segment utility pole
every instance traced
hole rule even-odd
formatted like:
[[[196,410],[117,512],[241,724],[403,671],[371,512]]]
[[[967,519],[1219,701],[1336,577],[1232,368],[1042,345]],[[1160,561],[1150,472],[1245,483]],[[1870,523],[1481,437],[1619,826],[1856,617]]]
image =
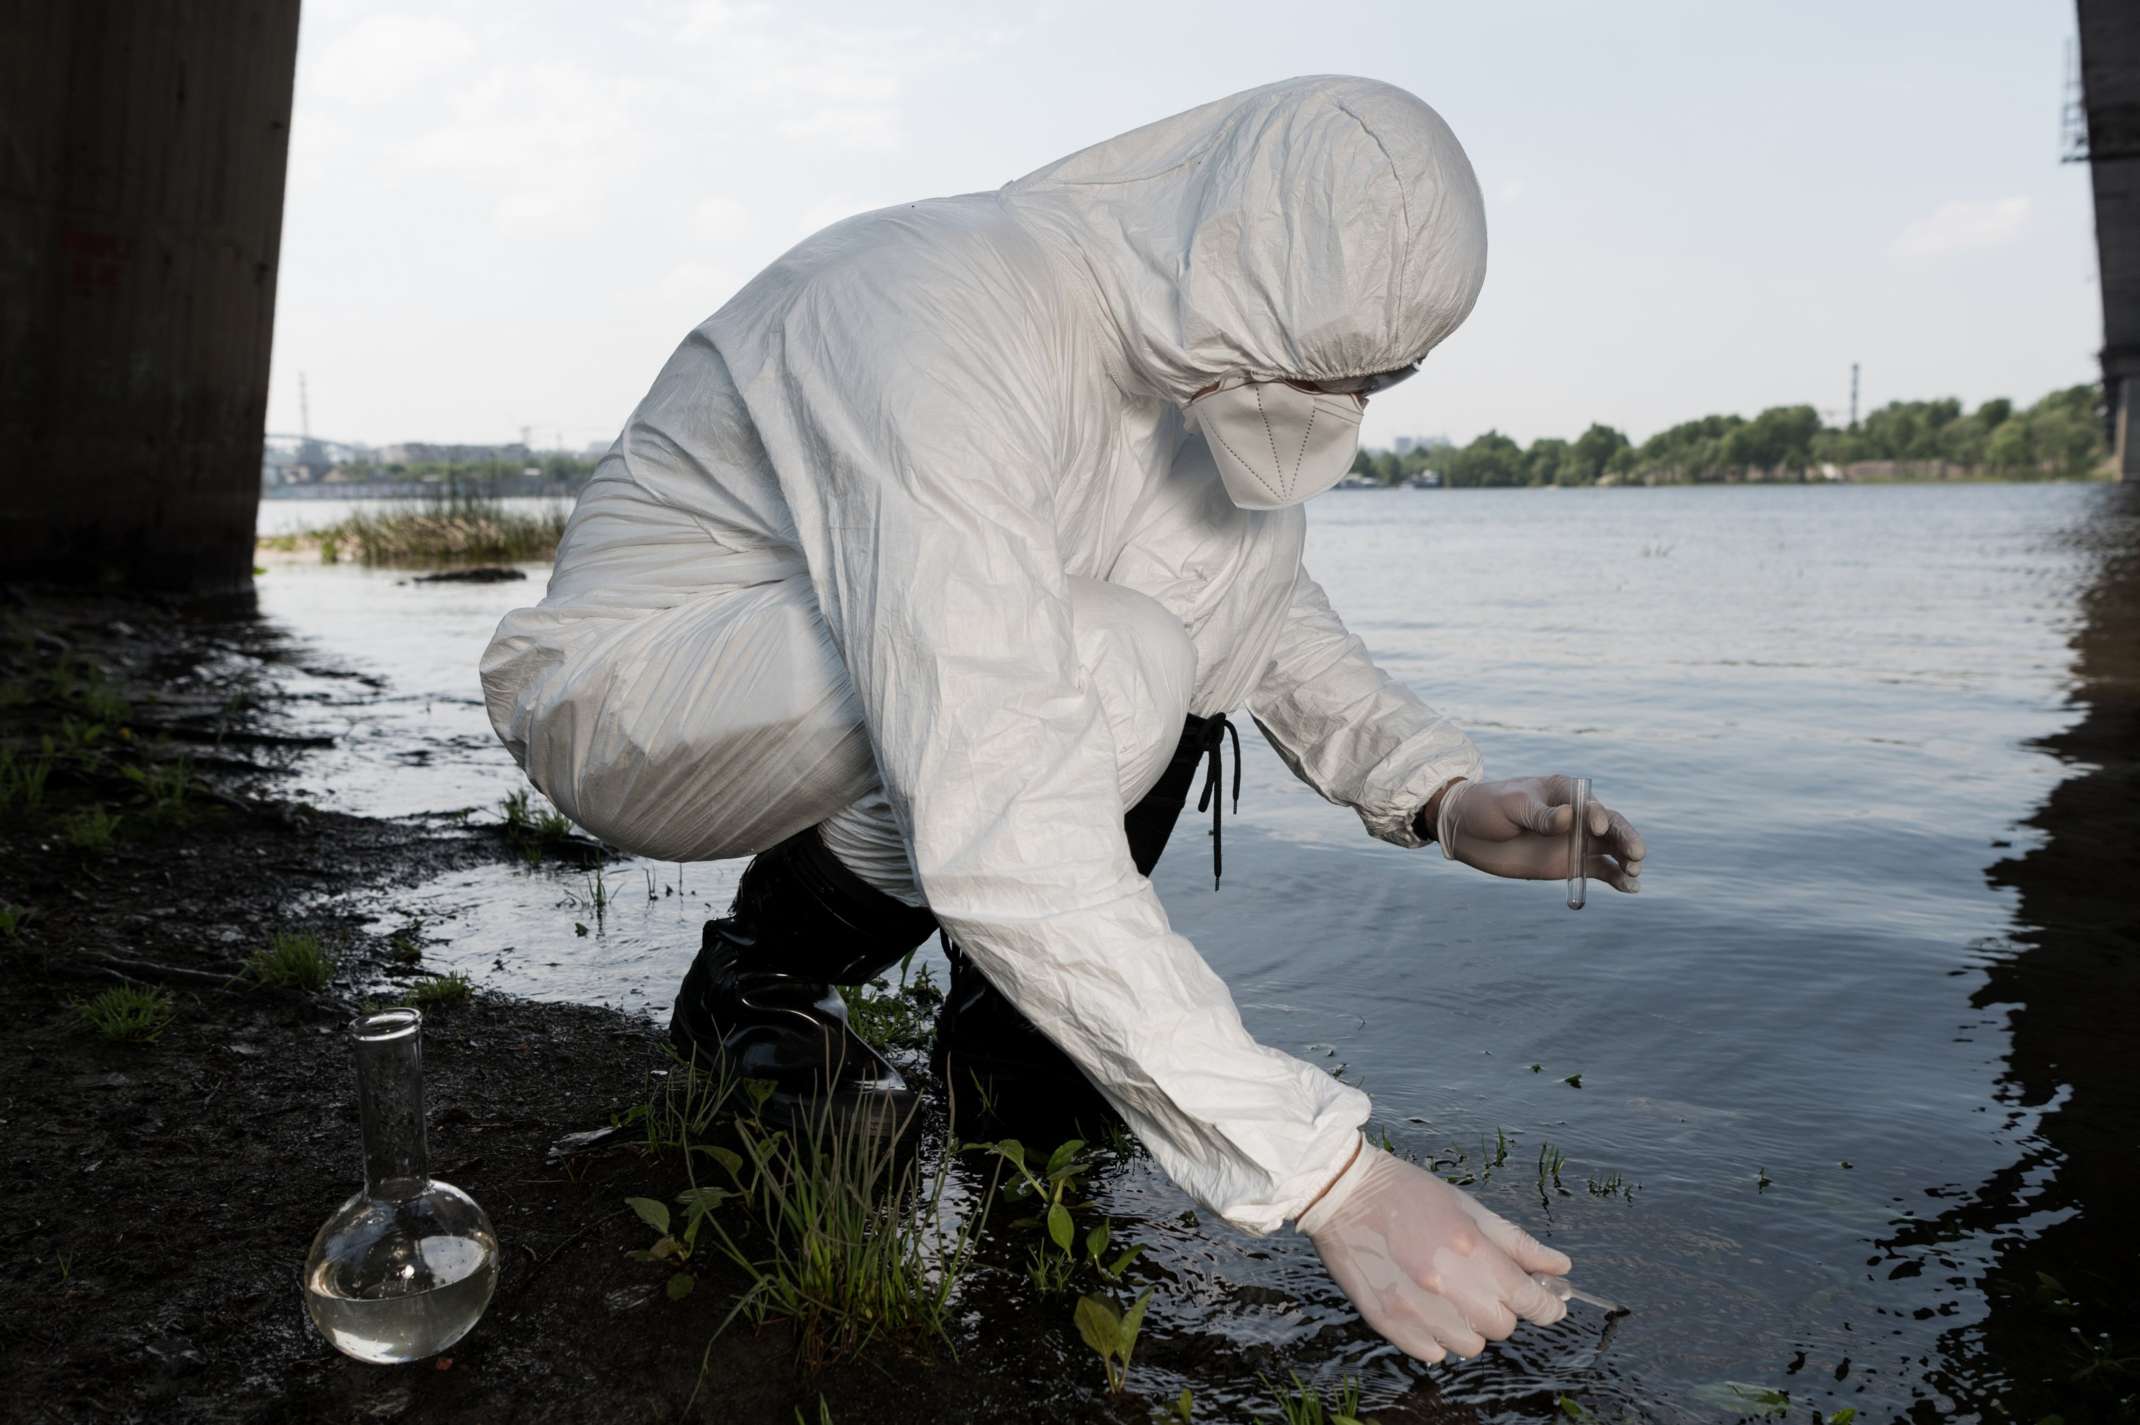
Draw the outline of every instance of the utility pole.
[[[1859,377],[1860,369],[1857,361],[1851,364],[1851,378],[1849,412],[1849,429],[1855,431],[1858,424],[1859,392]]]
[[[306,373],[300,372],[300,433],[303,440],[310,441],[309,403]]]
[[[524,423],[520,428],[522,446],[524,451],[532,453],[531,436],[532,426]]]

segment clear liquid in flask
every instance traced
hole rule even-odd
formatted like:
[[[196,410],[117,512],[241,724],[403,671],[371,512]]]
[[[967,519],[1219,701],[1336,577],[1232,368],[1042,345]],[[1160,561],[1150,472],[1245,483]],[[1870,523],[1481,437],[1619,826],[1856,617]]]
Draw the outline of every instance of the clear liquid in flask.
[[[462,1338],[481,1318],[497,1282],[499,1255],[495,1232],[483,1211],[463,1190],[428,1176],[421,1066],[421,1015],[415,1010],[395,1010],[361,1019],[353,1031],[365,1149],[365,1187],[337,1208],[314,1238],[303,1277],[303,1294],[310,1319],[336,1349],[360,1361],[382,1364],[405,1363],[436,1355]]]

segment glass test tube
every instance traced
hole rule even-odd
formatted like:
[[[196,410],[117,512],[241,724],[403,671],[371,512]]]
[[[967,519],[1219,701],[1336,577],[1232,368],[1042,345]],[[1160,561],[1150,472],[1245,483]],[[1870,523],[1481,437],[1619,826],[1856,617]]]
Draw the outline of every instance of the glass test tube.
[[[1569,868],[1567,880],[1567,907],[1578,911],[1585,905],[1588,828],[1588,808],[1591,786],[1589,778],[1574,778],[1573,820],[1569,836]]]

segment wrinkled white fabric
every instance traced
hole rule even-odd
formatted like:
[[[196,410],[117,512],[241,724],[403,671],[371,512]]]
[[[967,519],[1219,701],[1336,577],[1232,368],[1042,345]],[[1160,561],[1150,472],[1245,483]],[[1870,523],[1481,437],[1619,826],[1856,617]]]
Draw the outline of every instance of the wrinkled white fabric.
[[[1205,437],[1232,502],[1248,510],[1271,510],[1299,504],[1337,484],[1349,470],[1358,451],[1358,428],[1364,406],[1354,396],[1306,390],[1285,382],[1242,382],[1200,396],[1187,406],[1187,421]]]
[[[1181,623],[1154,600],[1121,585],[1073,577],[1069,582],[1076,657],[1103,710],[1116,752],[1119,793],[1125,808],[1134,804],[1160,779],[1179,743],[1197,674],[1197,653]],[[905,839],[880,788],[818,824],[820,839],[832,853],[870,885],[914,906],[926,903]]]
[[[1422,356],[1468,313],[1484,270],[1483,213],[1468,163],[1439,117],[1409,94],[1368,80],[1317,78],[1256,89],[1123,135],[994,192],[906,205],[840,222],[790,251],[684,340],[581,499],[543,604],[507,616],[482,665],[491,720],[542,789],[588,829],[645,854],[696,858],[745,854],[881,793],[931,908],[990,979],[1091,1076],[1178,1184],[1243,1229],[1272,1230],[1326,1184],[1352,1150],[1368,1103],[1354,1088],[1248,1038],[1225,986],[1170,924],[1123,841],[1123,748],[1077,649],[1073,578],[1138,589],[1180,621],[1197,654],[1193,711],[1249,706],[1294,771],[1390,841],[1414,845],[1409,821],[1435,786],[1479,771],[1468,740],[1375,668],[1299,565],[1300,511],[1236,509],[1200,443],[1183,444],[1182,408],[1197,390],[1226,377],[1324,379],[1386,371]]]

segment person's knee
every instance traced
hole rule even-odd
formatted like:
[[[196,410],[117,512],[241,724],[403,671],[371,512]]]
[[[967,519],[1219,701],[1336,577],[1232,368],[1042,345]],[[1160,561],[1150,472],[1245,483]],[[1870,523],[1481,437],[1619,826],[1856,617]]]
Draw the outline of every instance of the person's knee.
[[[1104,709],[1115,741],[1123,796],[1132,803],[1158,779],[1179,743],[1196,680],[1198,655],[1182,623],[1155,600],[1129,589],[1095,580],[1070,580],[1079,660]]]

